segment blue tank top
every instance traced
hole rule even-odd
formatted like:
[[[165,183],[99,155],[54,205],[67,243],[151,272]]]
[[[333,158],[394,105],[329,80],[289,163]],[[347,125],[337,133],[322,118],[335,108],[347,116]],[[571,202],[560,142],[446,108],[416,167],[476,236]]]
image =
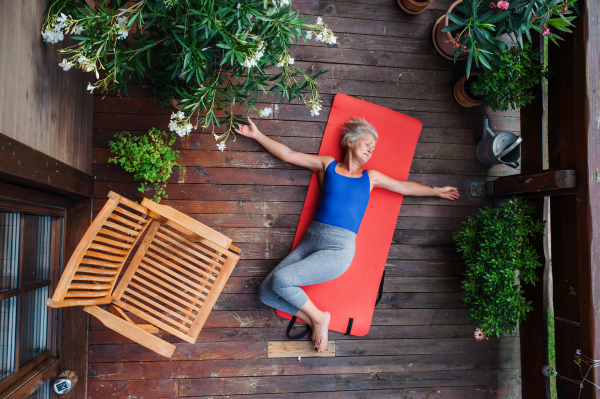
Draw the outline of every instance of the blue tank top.
[[[327,166],[321,192],[321,198],[317,212],[314,218],[315,221],[343,228],[357,233],[367,207],[370,196],[370,180],[367,172],[363,170],[363,175],[359,178],[353,178],[340,175],[335,170],[338,162],[334,160]]]

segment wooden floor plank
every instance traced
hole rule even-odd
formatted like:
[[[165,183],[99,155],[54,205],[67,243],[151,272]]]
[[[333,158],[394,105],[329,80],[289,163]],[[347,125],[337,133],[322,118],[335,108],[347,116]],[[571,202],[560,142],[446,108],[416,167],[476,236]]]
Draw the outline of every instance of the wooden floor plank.
[[[505,386],[512,385],[512,381],[518,381],[519,376],[518,369],[507,369],[503,370],[456,370],[440,372],[436,371],[385,373],[347,374],[296,376],[255,377],[192,379],[180,380],[179,395],[183,397],[208,395],[263,394],[279,393],[282,386],[291,392],[297,392],[353,390],[387,389],[417,387],[458,386],[480,385],[486,381],[495,381],[498,386]]]
[[[197,362],[194,367],[190,367],[190,361],[152,362],[107,363],[90,363],[90,381],[109,381],[135,379],[157,380],[171,378],[197,379],[219,377],[223,378],[240,377],[278,376],[324,374],[358,374],[366,372],[379,373],[390,373],[406,371],[438,371],[478,369],[482,370],[498,368],[517,368],[519,359],[518,350],[501,351],[497,355],[486,353],[472,353],[464,354],[459,358],[451,354],[428,355],[373,356],[326,358],[302,357],[300,361],[296,358],[237,360],[221,360],[210,362]]]

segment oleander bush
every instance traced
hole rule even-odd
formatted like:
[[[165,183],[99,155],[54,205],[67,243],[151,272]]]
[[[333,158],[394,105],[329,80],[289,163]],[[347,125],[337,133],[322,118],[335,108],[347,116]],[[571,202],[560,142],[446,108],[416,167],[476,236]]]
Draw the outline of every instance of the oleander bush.
[[[465,279],[462,283],[463,299],[468,306],[470,321],[477,326],[486,336],[495,335],[499,337],[504,333],[511,333],[532,309],[531,302],[526,300],[523,295],[523,284],[534,284],[538,279],[535,274],[535,269],[541,265],[537,253],[529,241],[537,234],[544,234],[544,220],[533,220],[532,215],[535,211],[535,205],[521,198],[513,198],[497,208],[485,207],[476,214],[463,223],[463,228],[454,235],[457,251],[461,253],[466,266]]]
[[[218,137],[221,142],[220,149],[225,148],[225,141],[234,128],[246,123],[243,114],[253,107],[259,94],[279,96],[278,102],[300,100],[309,108],[312,115],[317,115],[321,107],[316,78],[326,71],[321,70],[311,75],[296,67],[289,53],[292,43],[313,38],[329,44],[335,44],[336,38],[320,17],[313,23],[307,23],[310,16],[302,17],[291,9],[291,0],[140,0],[133,2],[122,0],[97,0],[93,8],[82,0],[51,0],[48,5],[42,31],[43,39],[49,43],[58,43],[69,33],[79,44],[60,50],[67,57],[59,64],[66,71],[74,66],[95,74],[96,80],[88,84],[88,90],[127,92],[133,82],[141,83],[148,80],[156,85],[155,96],[163,105],[172,97],[181,105],[181,114],[172,114],[169,129],[182,136],[192,131],[192,121],[195,127],[209,128],[226,124],[230,128]],[[245,103],[246,109],[235,106]]]

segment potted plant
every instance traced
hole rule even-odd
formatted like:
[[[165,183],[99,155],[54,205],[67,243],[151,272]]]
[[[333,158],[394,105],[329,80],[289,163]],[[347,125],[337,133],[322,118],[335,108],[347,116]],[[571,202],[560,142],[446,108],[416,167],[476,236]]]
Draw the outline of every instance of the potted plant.
[[[541,220],[534,221],[531,216],[535,211],[535,205],[523,199],[513,197],[498,208],[486,207],[482,208],[477,215],[468,218],[462,229],[454,235],[457,250],[462,254],[466,268],[464,275],[465,279],[462,283],[463,299],[468,306],[470,321],[477,326],[476,338],[494,335],[500,337],[502,333],[509,333],[514,330],[519,322],[524,320],[527,312],[532,310],[531,301],[527,302],[523,295],[523,284],[534,284],[538,279],[535,274],[535,269],[541,265],[536,252],[529,240],[536,234],[544,234],[545,221]]]
[[[397,0],[400,7],[406,12],[410,14],[418,14],[424,12],[427,8],[431,1],[432,0]]]
[[[449,15],[453,13],[463,2],[463,0],[456,0],[449,8],[446,14],[439,18],[434,25],[432,36],[434,46],[439,53],[445,58],[452,60],[464,60],[468,55],[466,48],[460,44],[460,33],[458,30],[448,31],[444,29],[448,26],[450,22]]]
[[[479,76],[479,72],[472,72],[470,75],[470,80],[468,85],[467,83],[467,77],[463,76],[455,85],[454,90],[454,96],[458,103],[464,107],[473,107],[479,105],[483,103],[481,97],[473,93],[472,88],[472,84],[477,81]]]
[[[471,80],[465,85],[466,77],[461,78],[471,96],[483,102],[494,111],[518,110],[529,103],[535,98],[532,93],[532,88],[541,82],[549,73],[540,61],[540,52],[532,51],[530,45],[525,43],[523,49],[516,47],[499,52],[500,64],[493,64],[491,69],[486,70],[477,75],[477,79]],[[457,101],[464,106],[473,106],[465,104],[457,95]],[[455,96],[458,91],[455,86]]]
[[[134,178],[143,180],[138,190],[145,193],[148,183],[153,183],[155,190],[153,200],[157,202],[166,197],[166,182],[171,175],[173,167],[177,167],[181,170],[185,169],[177,163],[179,151],[174,150],[170,147],[175,143],[176,137],[174,133],[170,134],[153,128],[145,135],[136,137],[127,132],[120,132],[115,135],[116,141],[110,141],[109,146],[114,157],[109,159],[109,162],[120,164],[123,169],[134,174]]]
[[[289,54],[292,41],[316,39],[333,45],[337,39],[320,17],[313,24],[292,10],[290,0],[241,1],[215,0],[174,0],[146,1],[106,0],[89,7],[85,1],[53,0],[48,5],[41,35],[49,44],[63,40],[65,34],[70,34],[79,44],[59,51],[69,56],[61,63],[66,71],[74,66],[95,74],[97,81],[88,83],[88,89],[106,91],[110,89],[127,92],[129,83],[159,76],[170,89],[161,88],[160,100],[165,100],[168,92],[181,106],[181,116],[172,121],[172,130],[181,135],[191,131],[193,116],[196,129],[201,124],[204,128],[229,123],[229,129],[218,138],[224,141],[233,132],[232,127],[247,123],[235,105],[244,103],[252,109],[259,93],[280,94],[280,102],[301,99],[313,113],[320,108],[321,102],[317,88],[316,78],[327,71],[318,71],[312,76],[294,66],[294,61]],[[265,70],[272,67],[279,68],[280,72],[273,75],[266,75]],[[105,70],[101,80],[98,70]]]
[[[477,66],[481,65],[484,69],[491,69],[491,64],[501,64],[501,58],[497,53],[508,48],[507,44],[497,39],[501,35],[506,34],[522,49],[524,44],[523,35],[530,44],[532,42],[530,31],[532,29],[547,37],[556,44],[561,38],[551,31],[551,27],[561,31],[572,32],[567,26],[573,26],[571,22],[576,16],[568,16],[572,13],[570,6],[574,4],[577,0],[509,0],[500,0],[496,2],[485,0],[464,0],[463,4],[457,6],[454,13],[449,11],[446,15],[452,23],[442,28],[442,32],[457,32],[455,36],[457,43],[454,50],[455,60],[468,50],[466,73],[469,77],[473,59]]]

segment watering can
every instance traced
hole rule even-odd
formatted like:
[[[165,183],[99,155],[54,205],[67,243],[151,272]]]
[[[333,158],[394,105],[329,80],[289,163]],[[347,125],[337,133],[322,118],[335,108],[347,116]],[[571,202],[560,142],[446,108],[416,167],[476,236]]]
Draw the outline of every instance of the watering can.
[[[518,159],[520,158],[520,145],[522,138],[511,132],[502,132],[495,135],[489,127],[488,117],[486,116],[484,120],[483,138],[479,143],[476,150],[477,156],[480,162],[485,165],[490,167],[502,163],[516,169],[519,165]]]

